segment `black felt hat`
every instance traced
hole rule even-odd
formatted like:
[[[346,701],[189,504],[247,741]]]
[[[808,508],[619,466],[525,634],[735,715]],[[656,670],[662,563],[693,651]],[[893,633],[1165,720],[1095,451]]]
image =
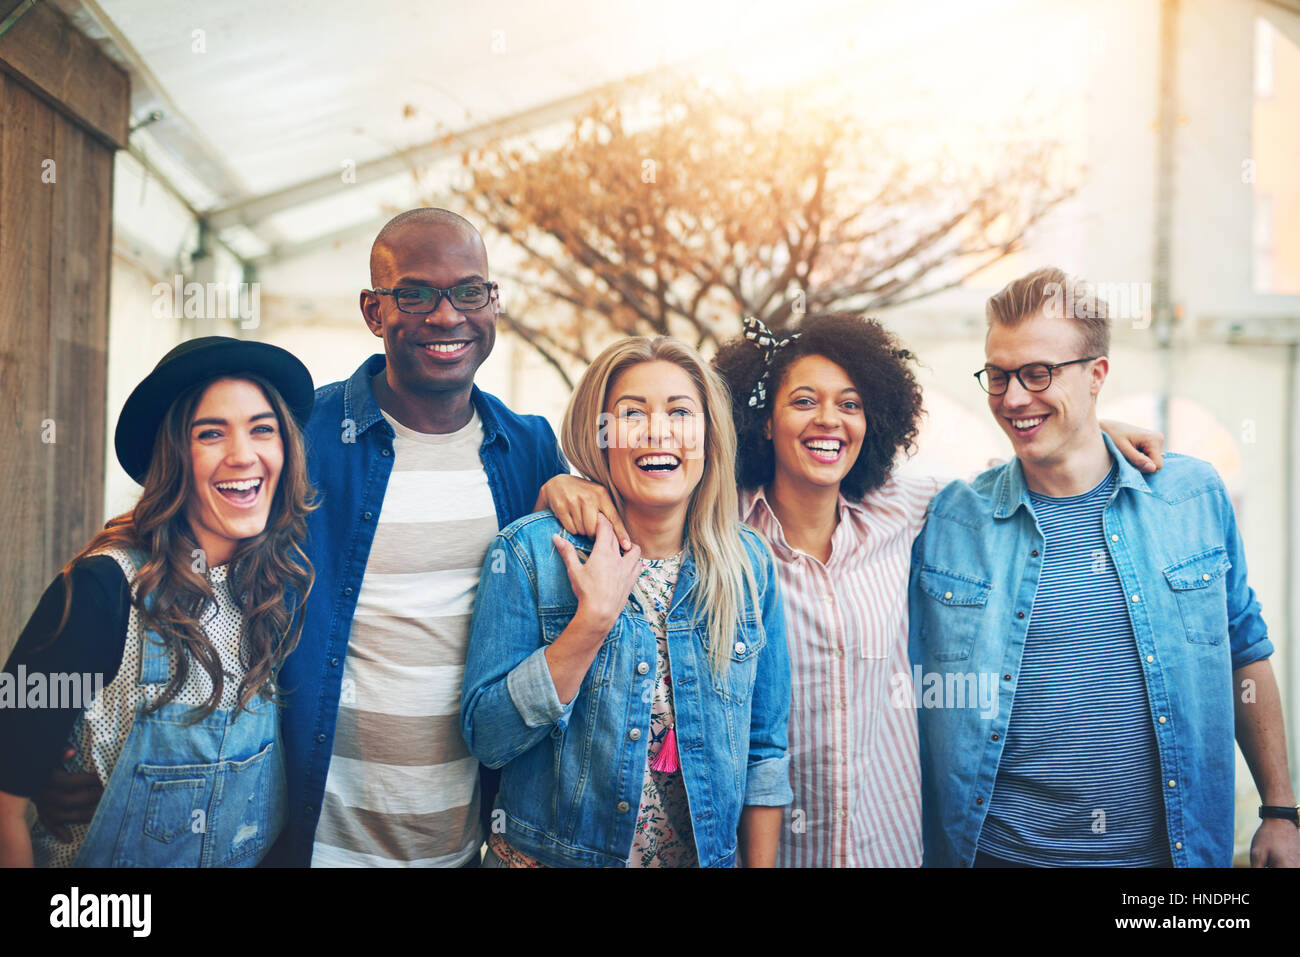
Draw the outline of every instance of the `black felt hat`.
[[[269,381],[285,401],[299,427],[305,426],[314,404],[314,387],[309,371],[299,359],[284,349],[264,343],[245,341],[223,336],[208,336],[190,340],[180,344],[165,355],[150,374],[132,391],[120,414],[115,435],[115,447],[118,460],[129,475],[141,485],[148,471],[158,431],[171,404],[192,385],[220,376],[253,373]]]

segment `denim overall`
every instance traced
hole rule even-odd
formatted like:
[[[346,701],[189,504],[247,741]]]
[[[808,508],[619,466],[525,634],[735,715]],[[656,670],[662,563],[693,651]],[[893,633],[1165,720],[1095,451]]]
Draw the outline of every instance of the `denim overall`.
[[[192,707],[171,702],[151,713],[137,714],[73,866],[77,867],[254,867],[263,859],[284,826],[286,815],[285,773],[279,740],[277,707],[260,696],[236,716],[234,709],[219,709],[197,723],[186,723]],[[170,662],[166,647],[151,630],[141,641],[139,685],[165,685],[170,677]],[[138,569],[144,562],[143,555],[131,552]],[[152,605],[152,595],[145,597],[146,609]]]

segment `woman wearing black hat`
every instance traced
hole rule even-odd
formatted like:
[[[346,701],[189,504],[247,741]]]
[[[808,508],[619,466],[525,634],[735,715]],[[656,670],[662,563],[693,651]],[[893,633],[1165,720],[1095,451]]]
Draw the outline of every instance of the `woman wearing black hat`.
[[[311,588],[312,570],[300,547],[312,498],[300,433],[314,401],[311,377],[301,362],[281,348],[222,337],[206,337],[185,343],[170,352],[130,396],[119,420],[115,442],[118,460],[145,489],[134,509],[113,519],[63,570],[42,597],[1,676],[16,698],[0,709],[0,865],[97,866],[255,866],[272,846],[285,817],[284,775],[278,740],[274,675],[299,638],[293,612]],[[76,750],[64,770],[94,775],[105,789],[92,822],[70,827],[71,842],[60,841],[38,821],[28,832],[24,817],[29,798],[42,790],[65,746]]]

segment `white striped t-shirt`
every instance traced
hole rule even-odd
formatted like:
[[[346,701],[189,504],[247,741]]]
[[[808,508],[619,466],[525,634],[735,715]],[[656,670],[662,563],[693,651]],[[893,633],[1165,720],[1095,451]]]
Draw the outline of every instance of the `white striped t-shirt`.
[[[462,430],[444,435],[417,433],[385,415],[395,431],[394,462],[352,623],[332,755],[311,866],[459,866],[478,853],[482,839],[479,818],[479,768],[459,731],[459,708],[470,619],[482,562],[498,530],[495,505],[479,453],[484,434],[477,413]]]

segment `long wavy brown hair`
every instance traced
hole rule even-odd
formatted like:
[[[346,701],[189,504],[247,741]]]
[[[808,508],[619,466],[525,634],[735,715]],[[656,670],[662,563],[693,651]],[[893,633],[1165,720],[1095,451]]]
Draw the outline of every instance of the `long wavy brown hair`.
[[[72,569],[81,559],[108,548],[138,549],[148,556],[136,573],[132,603],[141,616],[141,627],[156,632],[179,664],[159,698],[148,708],[150,712],[172,701],[188,679],[192,660],[208,673],[213,689],[208,699],[194,709],[193,721],[202,720],[218,708],[223,693],[224,675],[219,654],[200,623],[216,602],[203,565],[195,558],[200,547],[184,513],[186,502],[195,491],[190,452],[190,423],[207,388],[220,379],[248,380],[261,388],[277,416],[284,452],[284,462],[265,526],[259,535],[240,541],[232,558],[227,579],[233,600],[242,613],[240,659],[246,670],[239,686],[237,711],[244,709],[255,696],[276,700],[274,676],[301,636],[302,618],[297,613],[310,591],[315,572],[300,545],[306,534],[306,515],[316,507],[315,492],[308,480],[302,435],[285,401],[268,381],[252,373],[218,376],[191,387],[174,401],[158,431],[142,495],[133,509],[112,519],[62,570],[65,598],[64,614],[55,636],[65,627],[72,601]],[[152,607],[145,608],[144,596],[152,594]]]

